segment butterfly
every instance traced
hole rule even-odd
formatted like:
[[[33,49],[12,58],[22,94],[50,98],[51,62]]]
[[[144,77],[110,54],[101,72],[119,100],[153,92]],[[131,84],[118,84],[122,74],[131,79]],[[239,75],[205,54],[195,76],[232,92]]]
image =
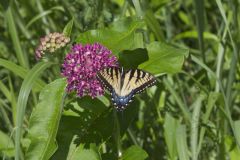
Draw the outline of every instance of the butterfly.
[[[134,69],[126,70],[126,71],[121,67],[122,68],[114,67],[108,67],[110,68],[105,68],[99,71],[97,75],[97,79],[101,82],[104,87],[105,88],[110,92],[112,101],[117,110],[124,110],[129,103],[132,102],[132,98],[137,94],[142,92],[147,88],[153,86],[156,82],[156,78],[151,74],[142,70],[138,69]]]

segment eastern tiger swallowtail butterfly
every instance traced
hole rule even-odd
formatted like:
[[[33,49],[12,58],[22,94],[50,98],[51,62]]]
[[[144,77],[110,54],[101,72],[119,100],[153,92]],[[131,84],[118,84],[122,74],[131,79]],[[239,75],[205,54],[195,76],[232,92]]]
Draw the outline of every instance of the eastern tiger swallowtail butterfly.
[[[110,67],[99,71],[97,75],[97,77],[104,87],[105,88],[111,93],[111,97],[113,104],[116,108],[118,110],[123,110],[132,100],[132,99],[135,95],[135,94],[143,92],[146,88],[153,86],[156,82],[156,78],[151,74],[142,70],[138,69],[134,69],[126,70],[126,71],[122,68],[114,67]]]

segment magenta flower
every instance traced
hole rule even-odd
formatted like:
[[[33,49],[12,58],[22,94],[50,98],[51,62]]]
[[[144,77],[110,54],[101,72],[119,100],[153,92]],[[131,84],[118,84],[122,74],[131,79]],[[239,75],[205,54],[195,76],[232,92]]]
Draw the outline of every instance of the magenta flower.
[[[62,66],[63,67],[62,71],[62,75],[66,77],[68,85],[67,86],[67,91],[69,92],[76,91],[77,95],[81,97],[85,95],[89,95],[93,98],[104,93],[103,87],[102,87],[100,82],[97,80],[96,75],[98,71],[106,67],[117,66],[118,66],[117,59],[116,57],[112,55],[112,52],[100,44],[96,43],[94,44],[89,44],[85,45],[79,44],[74,45],[71,49],[71,52],[66,55],[64,62]]]

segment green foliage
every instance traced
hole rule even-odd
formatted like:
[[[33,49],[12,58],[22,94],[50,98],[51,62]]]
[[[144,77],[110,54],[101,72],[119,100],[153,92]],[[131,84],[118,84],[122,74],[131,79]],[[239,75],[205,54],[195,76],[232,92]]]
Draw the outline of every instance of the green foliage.
[[[148,45],[147,44],[147,48],[149,60],[143,63],[139,66],[141,68],[155,74],[172,73],[176,73],[180,71],[185,57],[186,56],[188,55],[188,50],[186,49],[179,49],[165,44],[160,42],[153,42]]]
[[[143,21],[140,20],[135,18],[134,19],[130,18],[124,18],[114,23],[108,28],[104,28],[95,30],[91,30],[80,34],[76,41],[84,44],[98,42],[102,44],[111,50],[114,54],[118,55],[118,53],[124,50],[132,50],[138,48],[142,48],[142,37],[138,34],[136,30],[140,28],[143,24]]]
[[[74,151],[73,154],[70,155],[68,159],[71,160],[85,159],[86,160],[101,160],[101,159],[97,151],[98,150],[90,149],[92,148],[88,149],[84,149],[83,146],[81,146],[77,147]]]
[[[57,149],[57,144],[55,140],[62,111],[65,92],[65,88],[66,84],[65,79],[59,79],[55,81],[44,87],[39,96],[39,102],[32,112],[31,116],[29,120],[29,128],[28,133],[26,137],[30,140],[30,144],[26,153],[26,159],[38,159],[40,160],[49,159]]]
[[[3,156],[10,158],[10,157],[14,157],[14,147],[13,140],[8,135],[1,131],[0,132],[0,155]]]
[[[25,112],[27,105],[27,101],[33,85],[35,80],[36,80],[41,73],[42,72],[48,67],[52,64],[50,63],[41,62],[34,66],[28,73],[22,84],[18,98],[17,104],[16,125],[15,142],[15,156],[20,156],[21,148],[20,149],[20,144],[22,133],[22,126],[24,118]]]
[[[132,146],[128,148],[123,154],[122,159],[125,160],[131,160],[135,159],[142,160],[146,159],[148,156],[146,152],[139,147],[137,146]]]
[[[239,55],[240,33],[239,26],[240,14],[238,10],[240,4],[237,0],[225,1],[217,1],[189,0],[184,1],[134,0],[112,0],[106,1],[90,0],[66,1],[21,1],[0,1],[0,35],[1,39],[0,47],[0,159],[6,160],[15,158],[15,160],[31,159],[50,159],[57,160],[62,159],[73,160],[77,159],[96,160],[145,160],[177,160],[201,159],[238,160],[240,155],[240,95],[240,66]],[[93,99],[89,97],[76,97],[75,93],[66,93],[66,80],[60,76],[60,71],[64,56],[70,51],[71,44],[39,62],[35,60],[34,52],[42,37],[51,32],[61,32],[71,38],[71,42],[85,44],[98,42],[110,49],[118,58],[120,65],[128,69],[139,68],[147,71],[155,75],[158,81],[157,85],[135,97],[133,102],[123,112],[117,112],[112,106],[109,94]]]

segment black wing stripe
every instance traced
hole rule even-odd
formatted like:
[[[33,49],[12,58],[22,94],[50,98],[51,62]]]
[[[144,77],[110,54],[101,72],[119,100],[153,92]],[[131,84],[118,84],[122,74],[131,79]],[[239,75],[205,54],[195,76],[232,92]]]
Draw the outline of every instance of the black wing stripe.
[[[135,70],[137,71],[137,77],[135,81],[136,84],[139,80],[142,80],[140,79],[141,73],[143,73],[143,72],[139,70]]]
[[[130,74],[128,82],[129,81],[130,82],[134,75],[135,71],[136,70],[130,70]]]
[[[100,74],[98,74],[97,77],[99,81],[103,84],[104,88],[105,88],[110,91],[112,90],[112,87],[104,77]]]
[[[114,68],[117,80],[119,77],[118,73],[119,75],[118,70],[117,68],[116,68]]]
[[[111,74],[111,78],[113,81],[113,76],[114,68],[110,68],[110,74],[111,72],[110,76]]]
[[[140,78],[144,78],[146,74],[146,72],[142,72],[142,77]]]
[[[135,89],[136,94],[137,93],[140,93],[144,91],[145,89],[150,87],[156,84],[156,82],[157,82],[155,78],[154,77],[146,83]]]

